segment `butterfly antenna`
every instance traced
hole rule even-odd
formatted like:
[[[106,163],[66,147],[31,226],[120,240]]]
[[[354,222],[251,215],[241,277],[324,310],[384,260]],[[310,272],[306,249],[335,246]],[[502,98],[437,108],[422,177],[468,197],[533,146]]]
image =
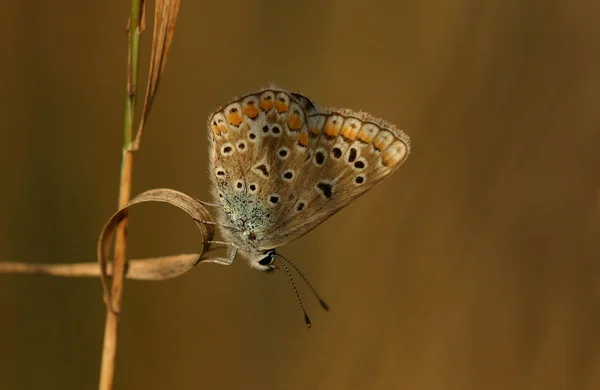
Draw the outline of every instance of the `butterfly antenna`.
[[[291,283],[298,301],[301,309],[304,315],[304,319],[306,324],[309,329],[311,328],[311,322],[307,313],[305,309],[302,301],[294,281],[289,270],[285,264],[285,262],[280,258],[279,257],[280,262],[285,270]]]
[[[329,307],[326,302],[322,299],[315,289],[308,280],[305,276],[293,262],[279,254],[277,254],[278,257],[292,266],[298,274],[299,274],[306,284],[311,290],[313,294],[318,301],[321,306],[325,311],[329,311]]]

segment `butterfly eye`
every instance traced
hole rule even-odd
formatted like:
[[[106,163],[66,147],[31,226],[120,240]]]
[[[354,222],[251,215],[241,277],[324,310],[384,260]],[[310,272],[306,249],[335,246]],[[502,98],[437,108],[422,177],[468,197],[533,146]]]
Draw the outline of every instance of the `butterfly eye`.
[[[269,254],[261,259],[258,263],[263,266],[268,266],[272,264],[274,259],[274,257],[270,252]]]

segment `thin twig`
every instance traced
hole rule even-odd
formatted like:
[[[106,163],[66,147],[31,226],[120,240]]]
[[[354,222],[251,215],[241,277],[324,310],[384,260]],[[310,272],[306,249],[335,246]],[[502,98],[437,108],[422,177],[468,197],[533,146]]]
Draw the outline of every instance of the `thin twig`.
[[[181,275],[187,272],[200,263],[223,263],[218,257],[212,258],[208,258],[202,257],[202,253],[186,253],[177,255],[163,256],[141,259],[128,260],[125,275],[126,279],[145,280],[149,281],[156,280],[167,280]],[[98,278],[101,274],[101,267],[99,267],[98,262],[88,263],[58,264],[38,264],[15,262],[0,262],[0,274],[17,274],[44,275],[75,278],[86,277],[93,277]],[[106,275],[112,276],[112,262],[106,265]]]
[[[140,47],[140,24],[143,7],[142,0],[132,0],[128,36],[127,92],[126,93],[123,152],[119,193],[119,209],[125,207],[129,201],[131,192],[131,179],[133,163],[133,151],[131,147],[135,116]],[[99,386],[100,390],[113,390],[117,345],[117,335],[124,277],[126,266],[126,250],[127,218],[125,217],[119,224],[116,233],[113,265],[114,269],[111,293],[111,302],[107,302],[107,311]]]

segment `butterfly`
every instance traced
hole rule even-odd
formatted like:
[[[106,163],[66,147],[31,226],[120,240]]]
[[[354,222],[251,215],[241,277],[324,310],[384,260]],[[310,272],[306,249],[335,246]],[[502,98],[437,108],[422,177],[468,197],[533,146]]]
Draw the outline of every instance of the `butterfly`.
[[[394,172],[408,157],[410,150],[410,139],[406,134],[390,123],[366,113],[343,109],[329,109],[318,107],[309,97],[282,89],[268,88],[233,100],[209,117],[209,172],[212,185],[212,194],[217,204],[217,222],[223,236],[232,248],[229,254],[229,263],[240,253],[247,258],[251,267],[264,271],[272,271],[278,255],[275,249],[301,237]]]

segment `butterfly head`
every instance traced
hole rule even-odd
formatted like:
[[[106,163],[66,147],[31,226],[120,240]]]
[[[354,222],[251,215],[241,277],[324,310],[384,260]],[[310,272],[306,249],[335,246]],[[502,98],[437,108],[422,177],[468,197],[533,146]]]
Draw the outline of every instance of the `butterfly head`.
[[[248,259],[249,262],[252,267],[262,271],[269,272],[274,271],[276,268],[274,264],[277,254],[274,248],[269,250],[249,254]]]

